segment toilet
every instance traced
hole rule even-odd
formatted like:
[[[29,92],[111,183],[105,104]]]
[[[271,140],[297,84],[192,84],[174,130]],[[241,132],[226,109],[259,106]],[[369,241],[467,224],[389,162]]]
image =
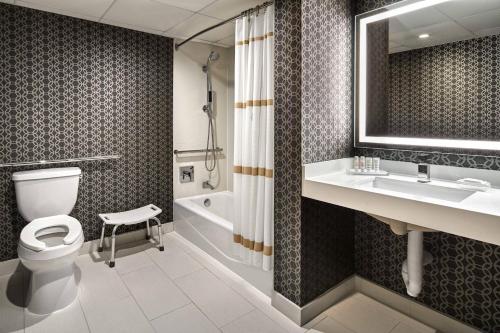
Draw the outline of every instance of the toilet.
[[[66,307],[76,299],[78,292],[78,288],[75,273],[75,260],[84,241],[82,227],[78,220],[68,215],[76,203],[81,170],[76,167],[67,167],[16,172],[11,176],[14,182],[17,204],[19,212],[24,219],[29,222],[22,230],[18,246],[18,255],[22,263],[31,273],[27,302],[27,307],[30,312],[37,314],[49,314]]]

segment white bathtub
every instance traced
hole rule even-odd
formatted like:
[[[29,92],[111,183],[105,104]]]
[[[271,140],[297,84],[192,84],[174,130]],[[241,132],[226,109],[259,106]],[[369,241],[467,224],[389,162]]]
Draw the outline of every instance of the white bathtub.
[[[256,267],[244,264],[233,254],[233,197],[231,192],[226,191],[206,195],[202,195],[178,199],[174,200],[174,228],[176,232],[216,259],[237,274],[249,282],[270,297],[273,289],[273,271],[265,271]]]

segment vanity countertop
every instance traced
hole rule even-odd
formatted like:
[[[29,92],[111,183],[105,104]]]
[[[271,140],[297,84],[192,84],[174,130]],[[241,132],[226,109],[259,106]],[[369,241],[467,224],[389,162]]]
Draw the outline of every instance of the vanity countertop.
[[[381,169],[391,172],[389,176],[350,175],[345,171],[352,166],[352,159],[342,159],[305,165],[303,169],[303,185],[302,194],[306,197],[368,213],[412,224],[490,243],[500,245],[500,171],[495,171],[431,165],[431,182],[426,184],[417,183],[416,165],[411,163],[388,161],[381,161]],[[493,186],[485,191],[466,189],[455,181],[461,178],[476,178],[489,181]],[[407,185],[416,188],[416,192],[394,191],[390,183]]]

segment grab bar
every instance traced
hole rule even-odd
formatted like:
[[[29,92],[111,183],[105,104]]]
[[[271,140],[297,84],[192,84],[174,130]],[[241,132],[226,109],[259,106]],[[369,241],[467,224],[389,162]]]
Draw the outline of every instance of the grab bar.
[[[192,153],[196,153],[215,152],[222,152],[223,150],[222,148],[218,147],[214,149],[205,149],[187,150],[174,150],[174,153],[175,155]]]
[[[51,160],[42,160],[25,162],[9,163],[0,164],[0,168],[15,167],[30,166],[50,164],[73,163],[77,162],[92,161],[115,160],[121,158],[121,155],[111,155],[107,156],[96,156],[92,157],[74,158],[67,159]]]

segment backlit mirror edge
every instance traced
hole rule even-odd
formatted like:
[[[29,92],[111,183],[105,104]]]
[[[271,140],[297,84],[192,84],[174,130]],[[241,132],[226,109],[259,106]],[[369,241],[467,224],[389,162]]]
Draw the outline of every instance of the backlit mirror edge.
[[[378,21],[398,15],[429,7],[441,3],[446,2],[451,0],[406,0],[376,10],[356,15],[355,20],[354,73],[354,146],[357,148],[392,148],[399,147],[408,149],[417,148],[441,148],[479,151],[500,151],[500,141],[467,140],[449,139],[430,139],[426,138],[398,137],[366,136],[366,85],[366,25]]]

